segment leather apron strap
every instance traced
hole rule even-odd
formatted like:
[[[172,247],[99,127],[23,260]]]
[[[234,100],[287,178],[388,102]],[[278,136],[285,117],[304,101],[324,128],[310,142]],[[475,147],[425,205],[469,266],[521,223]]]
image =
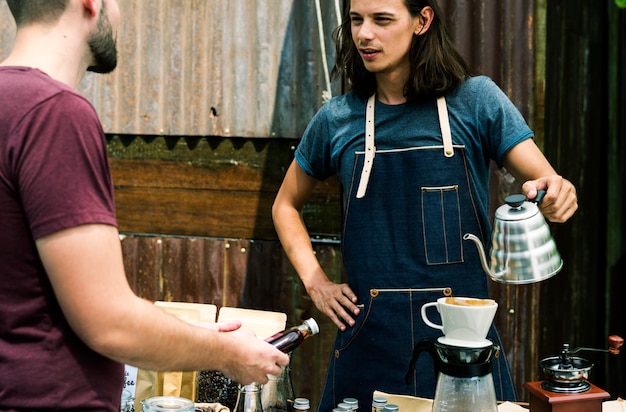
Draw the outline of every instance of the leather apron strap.
[[[363,198],[366,192],[376,152],[375,141],[374,110],[376,99],[375,94],[369,97],[366,108],[365,133],[365,152],[364,165],[361,174],[357,191],[356,198]],[[449,157],[455,156],[452,144],[451,130],[449,120],[449,116],[446,103],[444,96],[437,98],[438,115],[442,136],[444,151],[444,156]]]
[[[454,156],[454,152],[452,144],[451,130],[449,120],[449,115],[446,102],[444,97],[442,96],[437,99],[437,101],[439,122],[443,140],[444,150],[444,154],[446,157],[450,157]]]
[[[358,198],[363,198],[367,188],[376,150],[375,146],[374,131],[374,108],[376,99],[374,93],[368,100],[366,110],[365,139],[365,153],[364,164],[360,178],[356,196]]]

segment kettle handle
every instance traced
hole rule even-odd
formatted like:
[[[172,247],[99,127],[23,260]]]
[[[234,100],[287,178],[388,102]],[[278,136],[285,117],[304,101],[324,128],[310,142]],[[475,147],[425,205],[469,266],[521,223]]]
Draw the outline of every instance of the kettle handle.
[[[535,203],[539,205],[542,201],[546,193],[546,191],[544,190],[537,190],[537,194],[535,198],[533,199],[529,199],[530,201]]]
[[[422,352],[427,352],[431,357],[433,361],[434,365],[434,378],[436,383],[441,366],[441,362],[436,350],[435,345],[433,341],[429,339],[423,339],[417,343],[414,347],[412,357],[409,363],[409,367],[405,376],[405,382],[407,385],[411,385],[413,373],[415,368],[415,364],[418,360],[419,356]]]
[[[541,203],[546,193],[546,190],[537,190],[537,193],[534,199],[528,199],[525,195],[521,194],[515,194],[507,196],[504,200],[506,204],[508,204],[512,208],[519,208],[523,205],[525,201],[536,203],[538,205]]]

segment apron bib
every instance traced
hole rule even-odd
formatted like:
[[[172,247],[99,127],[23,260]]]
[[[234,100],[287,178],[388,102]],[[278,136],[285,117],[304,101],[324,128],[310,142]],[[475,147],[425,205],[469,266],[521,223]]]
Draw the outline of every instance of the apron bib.
[[[331,358],[320,411],[331,411],[344,397],[357,397],[360,409],[369,410],[374,389],[390,393],[433,398],[436,379],[432,360],[422,355],[416,364],[411,385],[404,381],[415,344],[425,338],[441,337],[441,331],[426,326],[421,317],[421,306],[451,292],[453,296],[488,297],[487,279],[474,246],[462,240],[463,233],[472,233],[484,240],[489,227],[483,227],[473,198],[464,147],[452,145],[445,99],[437,100],[443,139],[442,146],[415,147],[392,150],[376,150],[374,143],[374,95],[368,102],[366,117],[366,150],[355,154],[355,165],[344,218],[342,250],[348,283],[364,306],[353,327],[338,333]],[[511,375],[504,355],[493,362],[493,375],[498,399],[516,399]],[[488,337],[502,347],[494,327]]]

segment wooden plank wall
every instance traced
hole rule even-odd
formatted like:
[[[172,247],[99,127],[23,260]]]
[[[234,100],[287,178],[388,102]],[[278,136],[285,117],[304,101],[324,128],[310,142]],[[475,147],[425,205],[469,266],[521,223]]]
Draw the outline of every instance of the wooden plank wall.
[[[118,219],[121,231],[132,233],[167,234],[221,238],[277,239],[271,218],[271,205],[293,156],[297,141],[290,139],[254,139],[207,137],[131,136],[112,136],[107,139],[111,168],[114,180]],[[340,232],[341,215],[339,182],[335,177],[319,184],[303,213],[311,234],[335,236]]]

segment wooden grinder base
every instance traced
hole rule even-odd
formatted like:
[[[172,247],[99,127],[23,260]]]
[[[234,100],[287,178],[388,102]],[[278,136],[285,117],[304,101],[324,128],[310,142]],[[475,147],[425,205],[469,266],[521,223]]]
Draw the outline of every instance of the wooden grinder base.
[[[541,386],[542,381],[528,382],[524,384],[525,388],[530,392],[530,412],[601,412],[603,399],[610,399],[610,394],[590,383],[590,389],[581,393],[568,393],[564,394],[551,392],[544,389]]]

